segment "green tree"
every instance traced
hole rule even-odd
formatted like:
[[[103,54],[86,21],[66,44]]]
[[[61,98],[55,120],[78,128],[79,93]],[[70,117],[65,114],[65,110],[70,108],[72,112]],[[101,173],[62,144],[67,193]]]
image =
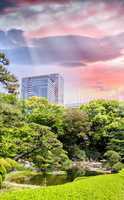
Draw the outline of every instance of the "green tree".
[[[9,61],[6,57],[4,53],[0,53],[0,83],[4,85],[4,86],[8,91],[10,93],[16,93],[17,91],[18,86],[18,82],[15,76],[9,72],[6,68],[6,67],[9,63]]]
[[[92,101],[85,105],[82,105],[81,108],[82,111],[86,111],[89,117],[90,122],[91,124],[89,134],[89,143],[90,141],[89,150],[90,151],[89,153],[91,157],[92,153],[90,152],[95,152],[94,155],[96,154],[98,155],[98,159],[102,158],[104,153],[106,152],[107,147],[110,142],[110,141],[113,136],[112,132],[117,129],[116,125],[122,118],[123,120],[123,115],[122,110],[120,113],[120,105],[118,101],[112,100],[95,100],[97,101]]]
[[[58,140],[56,135],[52,132],[50,131],[48,127],[43,126],[32,123],[33,124],[28,125],[28,124],[12,132],[13,136],[13,144],[11,145],[15,145],[14,149],[16,149],[16,154],[18,155],[14,157],[17,161],[19,158],[28,159],[28,160],[33,162],[36,166],[42,170],[57,169],[63,169],[67,167],[69,167],[69,160],[67,156],[65,151],[63,149],[62,143]],[[18,141],[15,136],[15,135],[17,135]]]
[[[12,126],[3,128],[1,134],[1,144],[0,142],[1,147],[0,152],[0,156],[13,158],[16,160],[22,159],[27,160],[34,163],[36,167],[40,168],[41,170],[60,169],[65,169],[69,167],[70,162],[68,158],[67,153],[63,150],[63,146],[61,142],[57,139],[57,137],[54,133],[50,131],[48,127],[39,125],[32,123],[28,124],[23,122],[21,125],[12,127]]]
[[[115,151],[118,152],[121,157],[121,160],[124,161],[124,118],[120,118],[122,119],[119,119],[112,123],[109,127],[109,142],[107,146],[107,149],[110,149]]]
[[[48,109],[50,106],[47,101],[40,99],[36,98],[36,101],[31,100],[31,102],[27,104],[27,100],[24,104],[25,108],[24,107],[25,113],[22,108],[23,102],[16,99],[16,97],[12,95],[0,95],[1,104],[0,105],[0,157],[8,157],[13,158],[17,160],[22,159],[28,160],[32,162],[38,167],[43,170],[50,169],[64,169],[69,166],[70,161],[69,160],[67,154],[63,149],[62,143],[57,139],[57,135],[51,131],[52,128],[38,124],[37,119],[34,124],[34,122],[29,121],[28,117],[33,114],[36,107],[42,110],[43,107]],[[48,124],[48,117],[46,119],[46,124]],[[45,123],[45,119],[43,119],[44,124]],[[53,111],[54,113],[54,109],[52,107]],[[34,107],[34,103],[36,103],[35,105]],[[48,108],[47,105],[48,104]]]
[[[64,147],[64,148],[68,153],[69,157],[72,159],[83,159],[85,154],[84,151],[87,149],[88,145],[88,133],[90,125],[89,122],[87,114],[85,112],[81,112],[79,109],[71,108],[70,109],[66,109],[63,116],[63,129],[64,135],[60,135],[59,140],[63,143]]]
[[[27,115],[26,113],[27,121],[30,122],[34,122],[34,123],[43,125],[48,126],[51,128],[51,132],[52,131],[58,135],[63,134],[62,124],[63,120],[64,108],[61,106],[53,104],[50,104],[46,99],[37,97],[33,97],[27,100],[26,100],[25,104],[25,108]]]

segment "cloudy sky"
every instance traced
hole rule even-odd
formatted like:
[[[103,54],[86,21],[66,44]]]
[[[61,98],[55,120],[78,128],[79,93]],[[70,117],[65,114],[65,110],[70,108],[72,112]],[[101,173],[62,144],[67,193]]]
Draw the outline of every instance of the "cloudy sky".
[[[85,102],[95,98],[111,98],[124,99],[124,0],[43,0],[0,0],[0,50],[6,53],[11,62],[9,68],[17,76],[20,81],[22,77],[27,76],[54,73],[58,73],[62,74],[65,80],[65,103],[81,102]]]

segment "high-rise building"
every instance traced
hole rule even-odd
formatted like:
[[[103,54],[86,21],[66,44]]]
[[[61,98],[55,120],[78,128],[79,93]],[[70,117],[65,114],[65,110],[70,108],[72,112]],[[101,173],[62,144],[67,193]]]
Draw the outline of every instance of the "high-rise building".
[[[50,74],[48,75],[43,75],[39,76],[27,77],[22,79],[22,83],[21,94],[23,99],[26,99],[30,97],[35,96],[43,97],[47,98],[49,102],[63,104],[64,100],[64,80],[62,76],[58,74]]]

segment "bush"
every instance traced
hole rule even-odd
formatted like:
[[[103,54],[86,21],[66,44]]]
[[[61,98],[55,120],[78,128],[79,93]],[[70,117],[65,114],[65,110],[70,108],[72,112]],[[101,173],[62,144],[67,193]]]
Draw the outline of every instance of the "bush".
[[[124,169],[123,169],[118,173],[122,176],[124,176]]]
[[[71,181],[73,181],[75,178],[80,177],[85,175],[85,169],[83,168],[81,168],[77,166],[76,166],[74,167],[73,167],[67,170],[68,179]]]
[[[16,169],[19,170],[23,170],[24,169],[23,165],[19,163],[12,159],[8,158],[4,159],[5,158],[0,158],[0,165],[4,166],[5,170],[6,168],[7,173],[12,171]]]
[[[8,173],[11,169],[11,166],[9,162],[3,158],[0,158],[0,166],[3,166],[6,170]]]
[[[9,158],[3,159],[5,158],[0,158],[0,188],[2,186],[2,182],[4,181],[6,173],[13,171],[15,169],[19,169],[19,168],[21,165],[15,161]]]
[[[106,166],[110,166],[108,167],[112,168],[112,166],[119,162],[121,157],[120,156],[116,151],[108,150],[110,151],[107,151],[104,155],[106,159]]]
[[[5,158],[7,159],[5,161],[10,165],[10,169],[11,171],[15,169],[19,169],[18,170],[21,168],[21,164],[17,162],[16,161],[9,158]]]
[[[123,170],[124,165],[120,162],[117,163],[112,166],[112,170],[114,170],[114,172],[119,172],[122,168]]]
[[[0,165],[0,175],[2,178],[2,182],[5,178],[6,170],[4,166]]]

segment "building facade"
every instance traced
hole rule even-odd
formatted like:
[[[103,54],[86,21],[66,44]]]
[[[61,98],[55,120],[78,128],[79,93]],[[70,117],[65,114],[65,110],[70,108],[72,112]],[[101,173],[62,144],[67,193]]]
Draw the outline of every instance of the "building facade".
[[[64,102],[64,80],[62,76],[58,74],[48,74],[50,75],[45,75],[30,77],[23,78],[22,81],[21,95],[23,99],[25,99],[29,98],[33,96],[43,97],[47,98],[49,102],[61,104],[65,103]]]

